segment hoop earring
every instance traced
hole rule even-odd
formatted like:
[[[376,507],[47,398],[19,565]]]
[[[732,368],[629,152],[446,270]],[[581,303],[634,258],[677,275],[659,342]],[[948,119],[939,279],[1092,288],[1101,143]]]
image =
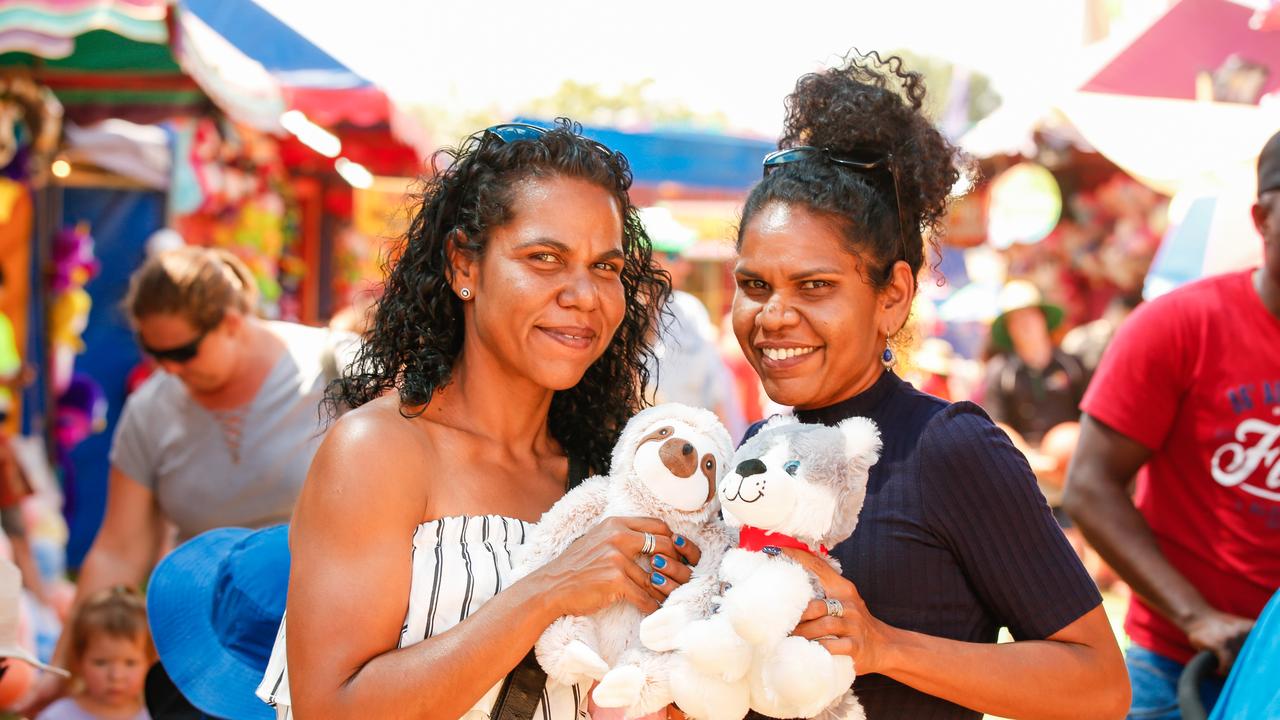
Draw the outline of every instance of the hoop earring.
[[[462,287],[459,292],[461,299],[466,300],[471,297],[471,291],[468,289],[470,288]]]
[[[886,370],[890,370],[896,365],[897,359],[895,354],[886,341],[886,346],[881,356],[881,363]]]

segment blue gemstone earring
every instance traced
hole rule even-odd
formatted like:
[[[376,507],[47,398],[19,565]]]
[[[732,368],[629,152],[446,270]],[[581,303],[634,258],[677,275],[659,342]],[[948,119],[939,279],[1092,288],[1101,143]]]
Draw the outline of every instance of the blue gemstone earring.
[[[882,364],[886,370],[893,368],[896,363],[896,357],[891,348],[887,344],[881,356],[881,360]]]

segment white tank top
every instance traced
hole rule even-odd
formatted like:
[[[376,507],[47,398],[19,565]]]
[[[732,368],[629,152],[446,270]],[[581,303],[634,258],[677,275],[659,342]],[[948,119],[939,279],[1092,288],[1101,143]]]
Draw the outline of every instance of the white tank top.
[[[512,550],[523,544],[530,525],[521,520],[497,515],[451,516],[420,524],[414,534],[412,546],[412,573],[408,608],[397,648],[407,647],[454,627],[509,584],[513,566]],[[269,663],[257,693],[258,697],[276,708],[278,720],[292,719],[286,656],[285,625],[282,621]],[[588,717],[586,689],[576,685],[568,687],[548,682],[539,705],[534,711],[533,720],[575,720]],[[500,691],[500,681],[464,716],[464,720],[487,720]]]

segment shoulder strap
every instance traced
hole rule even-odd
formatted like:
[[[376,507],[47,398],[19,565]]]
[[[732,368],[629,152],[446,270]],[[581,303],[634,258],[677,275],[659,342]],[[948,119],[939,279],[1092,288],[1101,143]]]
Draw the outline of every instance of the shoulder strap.
[[[491,720],[531,720],[541,698],[547,681],[547,676],[536,660],[534,651],[531,649],[518,665],[504,679],[490,716]]]
[[[490,716],[491,720],[530,720],[540,700],[547,681],[547,676],[536,660],[535,652],[531,649],[525,657],[505,678]],[[572,490],[589,477],[589,467],[586,462],[573,455],[568,456],[568,476],[565,490]]]

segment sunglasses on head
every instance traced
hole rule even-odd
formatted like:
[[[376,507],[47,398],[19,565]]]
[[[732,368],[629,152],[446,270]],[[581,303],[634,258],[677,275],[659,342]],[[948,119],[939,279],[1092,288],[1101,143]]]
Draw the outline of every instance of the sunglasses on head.
[[[524,123],[505,123],[492,126],[482,131],[481,135],[491,135],[506,143],[510,143],[525,140],[536,140],[548,133],[547,128]]]
[[[161,350],[149,347],[139,339],[139,343],[143,351],[157,362],[169,362],[184,364],[193,359],[199,353],[199,346],[208,333],[208,330],[202,330],[195,339],[183,345],[173,348]]]
[[[491,136],[506,144],[529,140],[537,140],[549,133],[552,129],[525,123],[503,123],[487,128],[479,133],[486,138]],[[583,137],[589,145],[607,157],[612,157],[614,153],[606,146],[594,140]]]
[[[908,246],[906,237],[898,178],[894,166],[892,153],[870,150],[835,153],[826,148],[810,146],[799,146],[771,152],[763,159],[763,176],[767,176],[774,170],[784,165],[807,160],[820,159],[830,163],[863,172],[882,170],[888,173],[893,183],[894,195],[901,245],[902,259],[906,259]]]

